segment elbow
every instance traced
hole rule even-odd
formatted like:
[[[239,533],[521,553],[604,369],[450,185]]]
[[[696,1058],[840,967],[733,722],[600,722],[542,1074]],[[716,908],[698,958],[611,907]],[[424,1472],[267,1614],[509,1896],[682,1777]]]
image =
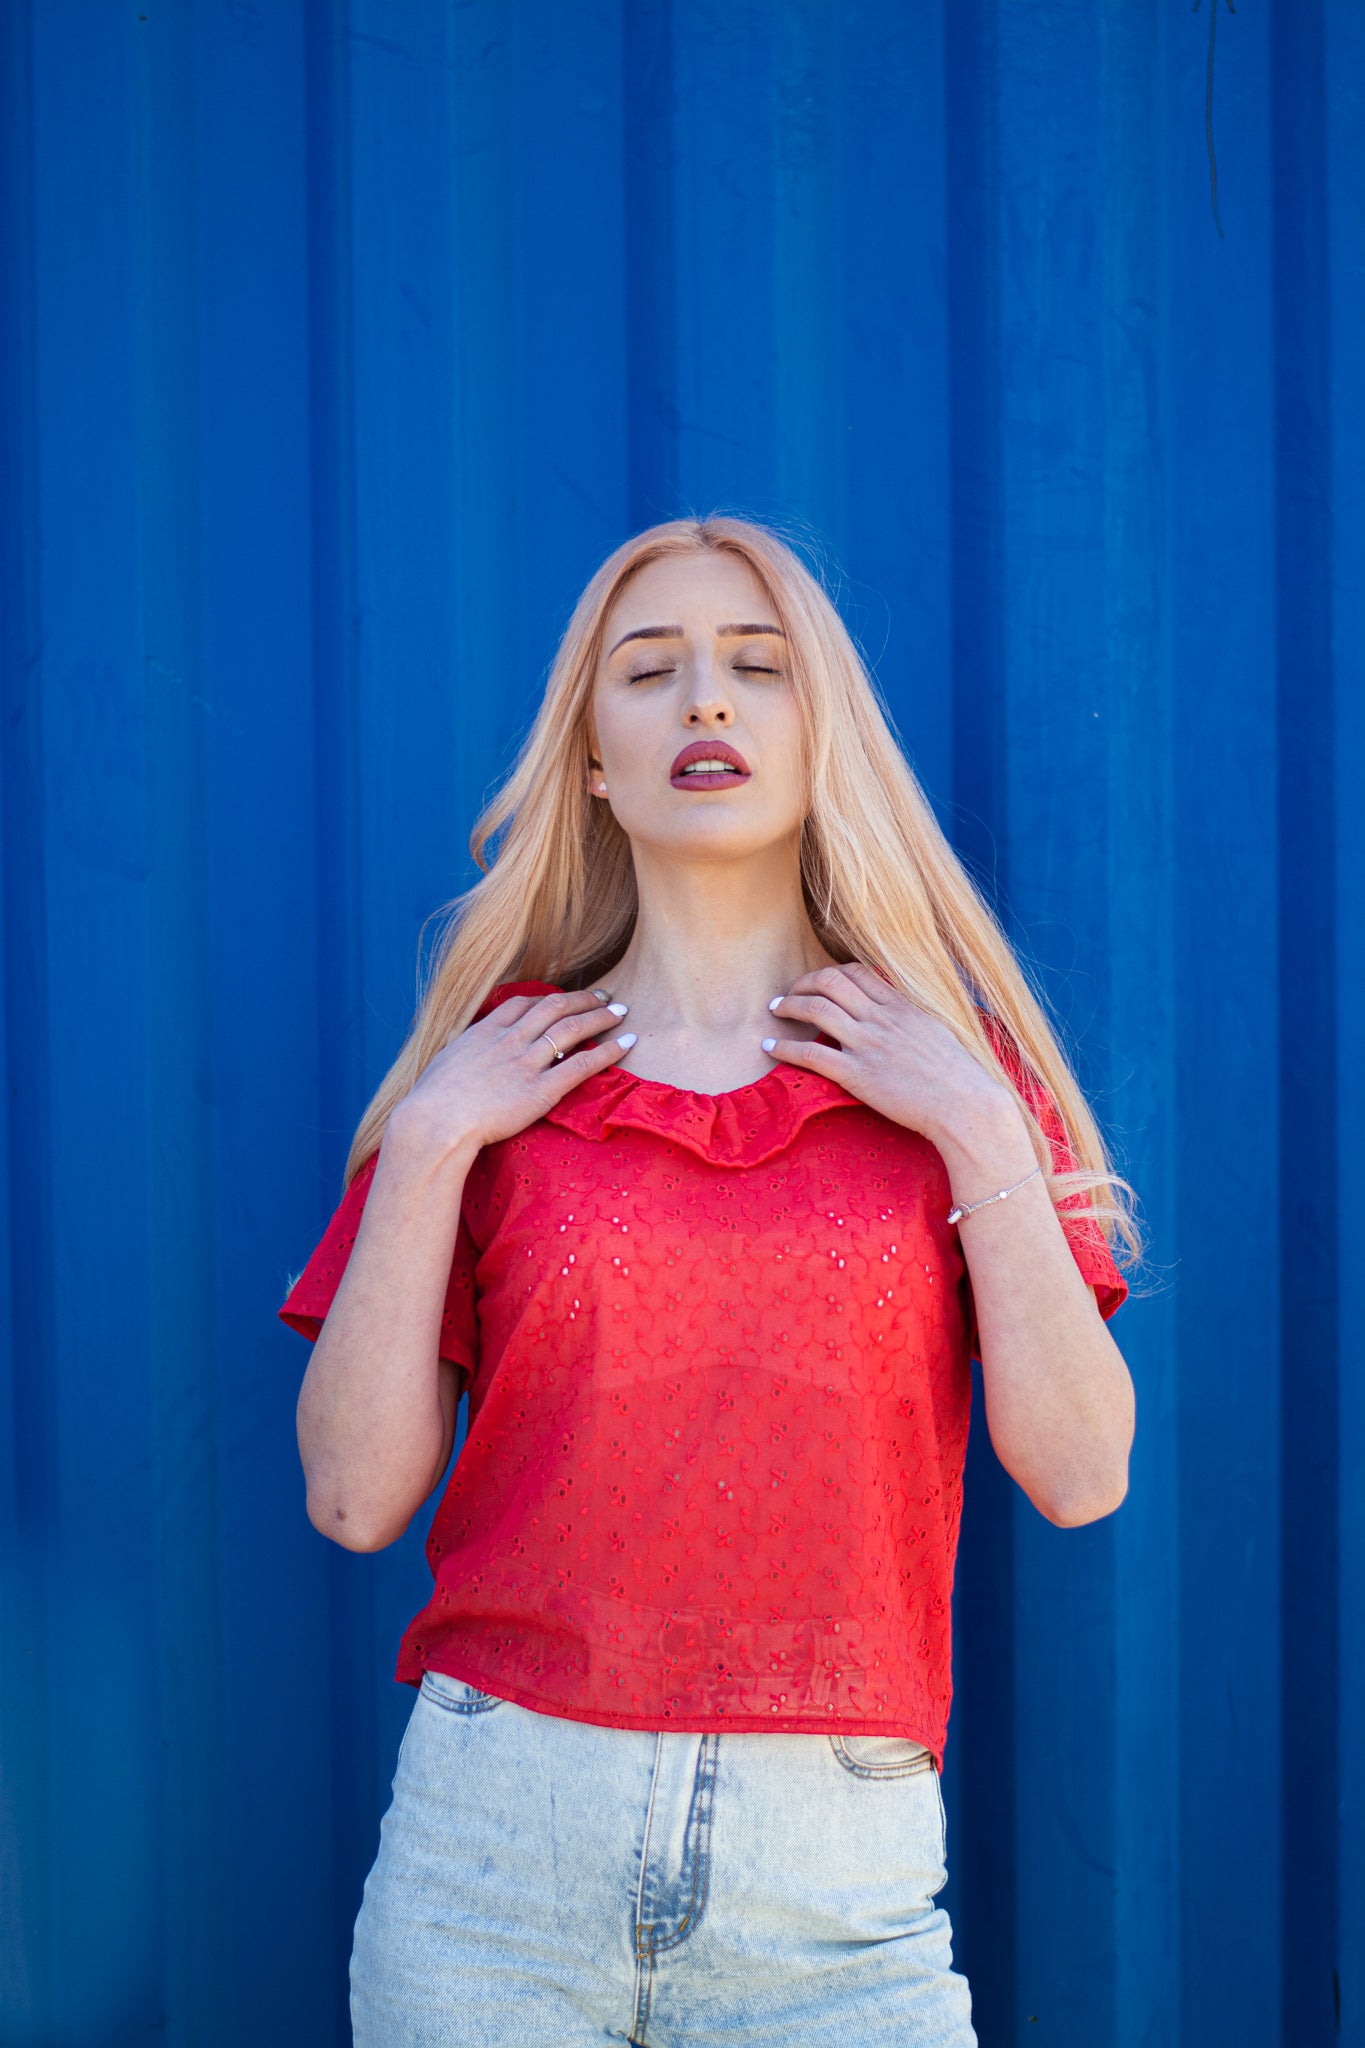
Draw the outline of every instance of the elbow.
[[[1112,1515],[1121,1504],[1128,1490],[1127,1470],[1106,1485],[1092,1485],[1052,1490],[1045,1498],[1034,1498],[1034,1504],[1049,1522],[1060,1528],[1072,1528],[1086,1525]]]
[[[325,1496],[309,1488],[306,1500],[308,1517],[314,1528],[327,1539],[350,1551],[361,1553],[371,1553],[387,1548],[404,1533],[407,1523],[370,1515],[352,1506],[348,1507],[332,1496]]]
[[[327,1445],[314,1443],[300,1428],[299,1447],[305,1485],[305,1503],[308,1519],[321,1536],[345,1549],[357,1552],[374,1552],[388,1547],[405,1533],[416,1507],[399,1516],[395,1503],[373,1498],[372,1475],[364,1475],[372,1483],[358,1488],[346,1461],[330,1454]]]

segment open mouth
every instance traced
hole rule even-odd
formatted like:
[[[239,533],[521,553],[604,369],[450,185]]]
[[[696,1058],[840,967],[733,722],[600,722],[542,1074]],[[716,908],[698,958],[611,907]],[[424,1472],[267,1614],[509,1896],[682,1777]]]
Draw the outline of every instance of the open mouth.
[[[691,743],[678,754],[670,769],[670,783],[673,788],[698,791],[736,786],[750,777],[750,768],[738,751],[724,742],[711,740]]]

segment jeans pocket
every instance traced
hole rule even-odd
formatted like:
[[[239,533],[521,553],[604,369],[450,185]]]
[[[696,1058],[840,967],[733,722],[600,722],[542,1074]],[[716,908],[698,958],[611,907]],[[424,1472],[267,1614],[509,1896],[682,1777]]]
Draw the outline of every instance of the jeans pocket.
[[[421,1696],[445,1711],[467,1715],[491,1711],[504,1703],[500,1697],[480,1689],[466,1681],[428,1668],[424,1673],[420,1688]]]
[[[861,1778],[901,1778],[934,1769],[933,1752],[912,1738],[890,1735],[848,1735],[832,1733],[827,1738],[842,1768]]]
[[[940,1836],[942,1855],[946,1872],[947,1842],[947,1820],[945,1804],[943,1799],[941,1779],[936,1771],[935,1776],[935,1787],[937,1798],[940,1828]]]

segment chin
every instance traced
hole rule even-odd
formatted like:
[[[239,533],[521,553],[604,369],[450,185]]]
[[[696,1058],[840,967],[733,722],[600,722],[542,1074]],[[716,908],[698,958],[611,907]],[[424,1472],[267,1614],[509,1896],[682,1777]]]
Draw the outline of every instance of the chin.
[[[791,828],[776,832],[757,829],[753,821],[745,821],[724,813],[718,804],[687,817],[663,820],[656,816],[635,826],[629,819],[617,818],[632,843],[657,855],[738,860],[758,857],[791,840]]]

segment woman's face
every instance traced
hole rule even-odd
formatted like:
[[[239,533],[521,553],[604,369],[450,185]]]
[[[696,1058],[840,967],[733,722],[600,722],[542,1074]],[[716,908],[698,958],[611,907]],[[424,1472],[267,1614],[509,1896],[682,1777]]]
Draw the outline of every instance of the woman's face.
[[[788,841],[795,850],[805,811],[802,719],[786,669],[785,644],[770,602],[749,565],[729,552],[657,559],[635,572],[608,614],[591,706],[589,790],[596,800],[608,802],[633,844],[695,858],[740,859]]]

